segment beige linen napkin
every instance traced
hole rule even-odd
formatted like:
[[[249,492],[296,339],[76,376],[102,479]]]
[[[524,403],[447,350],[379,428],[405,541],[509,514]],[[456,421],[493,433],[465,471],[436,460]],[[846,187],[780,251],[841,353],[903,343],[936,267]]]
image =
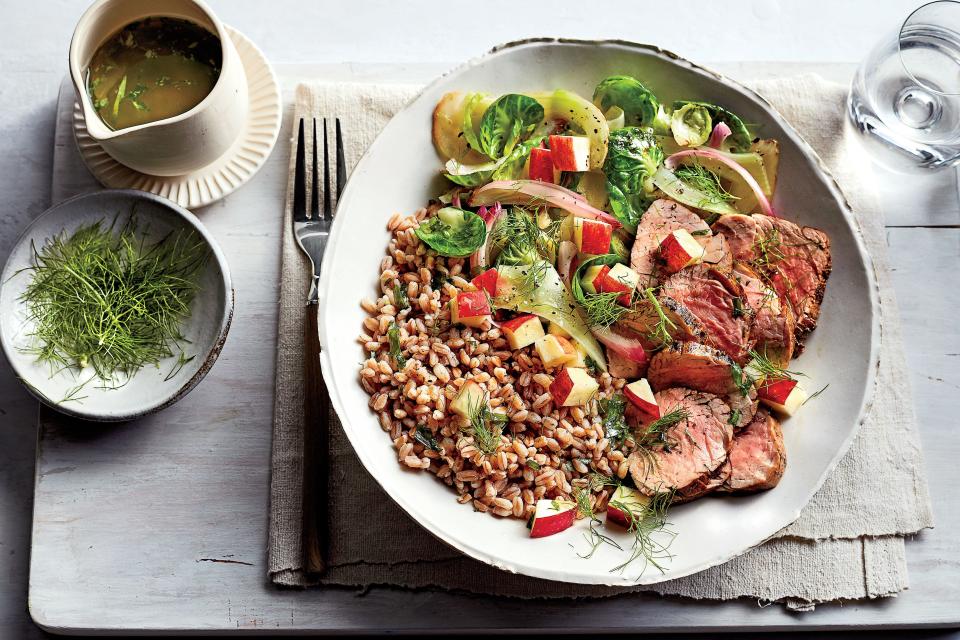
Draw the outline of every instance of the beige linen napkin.
[[[330,540],[329,571],[318,581],[303,574],[301,558],[301,398],[303,297],[307,287],[307,265],[289,233],[284,234],[272,472],[269,563],[270,579],[278,585],[392,585],[410,588],[439,588],[531,598],[610,596],[637,590],[702,599],[750,598],[783,602],[794,610],[812,609],[815,603],[891,596],[908,587],[903,537],[933,525],[910,390],[892,377],[906,367],[884,243],[882,215],[869,190],[869,164],[858,159],[859,148],[843,140],[845,88],[810,75],[756,84],[758,89],[799,130],[833,171],[853,207],[877,271],[882,307],[882,337],[879,383],[888,393],[878,394],[870,414],[851,449],[797,521],[763,545],[727,563],[695,575],[637,589],[616,589],[555,583],[507,573],[465,557],[434,539],[389,499],[360,465],[335,416],[331,416]],[[345,85],[311,84],[298,86],[296,115],[341,115],[346,135],[347,167],[351,167],[392,115],[419,91],[417,87],[397,85]],[[364,536],[357,536],[352,511],[357,503],[378,507]],[[289,203],[284,227],[289,229]]]

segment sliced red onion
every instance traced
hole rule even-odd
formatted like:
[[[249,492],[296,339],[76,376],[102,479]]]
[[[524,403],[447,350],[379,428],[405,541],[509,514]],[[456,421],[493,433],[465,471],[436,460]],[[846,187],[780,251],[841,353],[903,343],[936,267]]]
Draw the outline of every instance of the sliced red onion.
[[[713,129],[711,134],[706,144],[709,147],[716,149],[720,149],[722,144],[726,138],[732,134],[732,131],[728,125],[723,122],[719,122]]]
[[[576,245],[570,241],[560,241],[557,253],[557,271],[565,285],[569,286],[572,273],[573,273],[573,263],[578,251]]]
[[[499,202],[494,202],[492,207],[481,206],[476,213],[484,220],[486,227],[486,237],[484,241],[480,246],[470,257],[470,261],[471,271],[474,272],[487,266],[487,249],[491,232],[496,222],[503,213],[502,207]]]
[[[598,340],[608,348],[616,352],[629,360],[636,362],[642,365],[646,363],[648,359],[646,352],[639,340],[618,334],[608,327],[591,327],[591,331]]]
[[[488,205],[498,201],[505,204],[520,204],[527,205],[537,203],[544,203],[567,211],[575,216],[588,219],[600,220],[618,228],[622,225],[616,218],[605,212],[590,205],[582,195],[560,186],[538,181],[520,180],[494,181],[474,190],[469,201],[470,206]]]
[[[700,157],[714,159],[726,165],[732,169],[743,179],[753,192],[759,204],[763,214],[773,217],[778,217],[760,186],[751,174],[740,164],[713,149],[702,148],[680,151],[668,157],[664,164],[667,168],[672,169],[676,168],[678,160],[685,157]]]

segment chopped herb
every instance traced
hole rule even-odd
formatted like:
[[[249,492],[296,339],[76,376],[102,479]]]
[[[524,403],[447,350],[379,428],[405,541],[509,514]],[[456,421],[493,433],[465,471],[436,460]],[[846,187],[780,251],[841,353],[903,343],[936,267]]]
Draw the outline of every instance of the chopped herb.
[[[806,375],[799,372],[790,371],[770,360],[765,351],[762,354],[752,349],[749,353],[752,359],[747,368],[750,370],[750,375],[756,374],[754,378],[761,381],[772,379],[776,380],[793,379],[793,376],[801,376]]]
[[[439,452],[443,451],[438,444],[432,432],[424,425],[419,425],[414,434],[414,439],[426,448]]]
[[[395,365],[398,370],[402,370],[406,364],[406,359],[403,354],[400,342],[400,329],[396,322],[392,322],[388,330],[388,336],[390,347],[390,354],[394,361]]]
[[[739,424],[742,416],[740,409],[733,409],[728,420],[728,423],[735,426]]]
[[[631,433],[624,416],[626,407],[626,400],[622,394],[618,393],[611,397],[606,399],[601,399],[599,403],[601,412],[603,415],[603,422],[604,434],[614,448],[622,447],[624,443]]]
[[[822,394],[829,386],[829,382],[828,384],[809,396],[802,404],[801,406],[805,405],[806,403]]]
[[[650,339],[659,343],[662,348],[673,344],[673,336],[671,332],[677,329],[676,325],[667,317],[660,302],[656,297],[654,288],[647,288],[644,292],[644,296],[651,305],[658,317],[658,321],[650,331],[649,336]]]
[[[669,449],[673,443],[666,439],[666,431],[674,425],[690,417],[688,413],[684,408],[678,408],[664,415],[647,425],[642,433],[637,439],[637,443],[640,448],[648,449],[659,448],[665,448]]]
[[[664,572],[661,562],[672,557],[669,551],[669,547],[675,537],[675,533],[667,529],[668,523],[666,519],[668,511],[673,501],[675,491],[657,493],[646,505],[639,507],[618,501],[611,504],[625,513],[630,524],[627,530],[634,538],[630,551],[630,555],[626,561],[611,570],[613,572],[621,572],[633,563],[640,560],[644,563],[641,572],[651,565]],[[654,540],[654,533],[662,533],[668,537],[667,541]]]
[[[733,310],[732,314],[734,318],[742,317],[745,313],[742,300],[740,297],[733,297]]]
[[[534,460],[532,459],[528,459],[525,461],[525,465],[530,468],[534,470],[539,470],[541,469],[541,465]]]
[[[711,235],[711,230],[709,229],[700,229],[689,232],[693,236],[707,236]]]
[[[400,283],[397,283],[394,288],[394,301],[398,311],[411,308],[410,306],[406,290]]]
[[[596,375],[600,375],[600,369],[597,363],[591,356],[587,355],[584,360],[586,367],[592,374]]]
[[[510,419],[504,414],[491,412],[485,397],[477,405],[468,407],[469,417],[469,422],[465,429],[474,439],[474,443],[480,451],[487,455],[492,455],[500,445],[503,428]]]
[[[618,300],[622,294],[618,292],[601,292],[603,293],[585,294],[581,302],[581,306],[586,313],[591,326],[600,327],[608,327],[620,320],[622,316],[628,312],[629,308],[619,304]]]
[[[745,397],[749,395],[750,391],[754,384],[754,380],[735,362],[731,362],[729,366],[733,383],[736,387],[741,395]]]
[[[675,172],[676,176],[689,185],[695,188],[705,196],[704,201],[699,205],[715,205],[732,202],[738,199],[724,189],[717,174],[698,163],[678,167]]]

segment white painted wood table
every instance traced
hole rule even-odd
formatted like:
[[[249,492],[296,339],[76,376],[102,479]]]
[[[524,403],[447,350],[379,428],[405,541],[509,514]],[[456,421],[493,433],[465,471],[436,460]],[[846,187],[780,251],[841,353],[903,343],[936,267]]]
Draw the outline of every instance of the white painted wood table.
[[[754,602],[713,603],[637,596],[578,602],[528,602],[445,593],[373,588],[362,595],[342,589],[291,591],[275,589],[266,578],[265,559],[280,223],[290,133],[289,112],[275,153],[255,180],[232,196],[197,213],[222,245],[231,265],[237,293],[235,323],[219,361],[202,384],[180,403],[158,415],[123,425],[75,425],[66,431],[41,430],[38,449],[29,602],[33,620],[50,631],[90,633],[236,632],[277,633],[473,630],[620,631],[796,630],[957,625],[960,621],[960,440],[955,402],[960,386],[960,347],[955,315],[960,306],[956,275],[960,269],[960,209],[955,175],[884,181],[889,246],[911,368],[903,378],[913,384],[938,524],[907,545],[912,588],[896,599],[818,608],[813,614],[793,615],[778,606],[761,608]],[[287,97],[298,79],[311,78],[423,82],[448,65],[278,65]],[[60,100],[52,200],[97,188],[77,158],[69,127],[69,95]],[[726,65],[715,66],[732,77],[781,74],[807,69],[796,65]],[[817,66],[818,72],[840,79],[850,78],[850,65]]]

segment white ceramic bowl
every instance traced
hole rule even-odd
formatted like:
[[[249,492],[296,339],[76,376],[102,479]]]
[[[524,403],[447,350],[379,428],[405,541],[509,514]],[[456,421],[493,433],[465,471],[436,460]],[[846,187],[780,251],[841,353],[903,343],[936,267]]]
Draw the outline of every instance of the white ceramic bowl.
[[[41,401],[64,413],[87,420],[104,421],[130,420],[162,409],[178,401],[198,384],[214,364],[226,339],[233,316],[234,294],[226,258],[214,240],[194,215],[160,196],[132,190],[106,190],[74,197],[56,205],[37,217],[18,239],[3,270],[0,288],[0,342],[7,360],[28,389]],[[209,249],[210,257],[199,277],[200,290],[193,301],[191,313],[180,329],[189,342],[184,347],[186,355],[196,357],[173,374],[177,358],[172,357],[160,362],[158,367],[147,366],[138,371],[127,384],[117,389],[102,389],[94,382],[83,386],[82,400],[61,402],[77,385],[90,377],[88,370],[78,375],[66,370],[52,375],[49,365],[39,363],[23,349],[32,344],[29,334],[33,325],[26,320],[25,306],[20,298],[30,280],[30,272],[18,272],[32,264],[32,244],[41,248],[48,239],[63,232],[70,234],[80,226],[102,220],[109,224],[116,214],[120,224],[129,217],[135,206],[137,218],[150,241],[156,241],[172,231],[192,228]]]
[[[585,42],[544,40],[509,44],[438,79],[392,119],[358,164],[342,198],[322,268],[320,320],[323,368],[334,406],[362,463],[396,502],[433,535],[470,556],[500,568],[542,578],[580,583],[616,585],[653,583],[697,572],[726,561],[767,539],[795,519],[851,444],[872,397],[879,339],[878,299],[872,266],[842,194],[813,151],[765,101],[750,90],[659,49],[622,42]],[[827,288],[820,324],[795,366],[819,385],[831,383],[828,391],[783,425],[789,462],[784,477],[776,489],[748,497],[707,498],[672,509],[670,519],[676,534],[664,572],[636,565],[620,573],[609,571],[624,560],[624,553],[603,544],[590,560],[578,558],[570,544],[584,551],[583,524],[548,538],[530,539],[522,522],[495,518],[457,503],[453,492],[430,474],[409,472],[399,465],[392,445],[368,407],[368,397],[357,381],[362,351],[356,340],[364,316],[358,298],[376,293],[378,269],[388,239],[385,223],[394,212],[411,213],[439,192],[438,170],[442,167],[430,139],[431,111],[445,91],[524,92],[565,88],[590,97],[597,82],[612,73],[636,76],[664,102],[682,98],[706,100],[724,105],[758,127],[763,136],[779,139],[782,150],[775,207],[789,219],[824,229],[832,239],[833,271]],[[626,534],[613,535],[626,544]]]

